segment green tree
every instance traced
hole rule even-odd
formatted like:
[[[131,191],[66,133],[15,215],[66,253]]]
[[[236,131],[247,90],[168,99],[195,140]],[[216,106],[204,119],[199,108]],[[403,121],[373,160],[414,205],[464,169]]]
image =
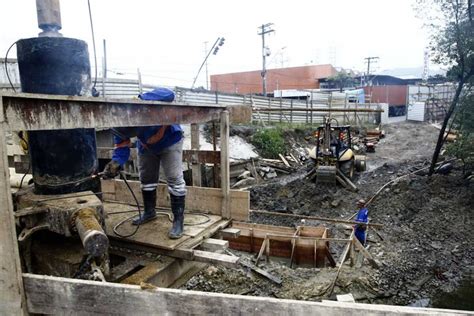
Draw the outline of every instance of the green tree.
[[[327,79],[330,82],[334,83],[339,90],[340,88],[340,92],[342,92],[344,87],[345,87],[349,86],[353,84],[353,77],[344,70],[340,70],[336,75],[332,76]]]
[[[429,20],[429,26],[431,33],[431,41],[430,46],[434,62],[450,67],[447,75],[457,83],[456,91],[448,109],[440,131],[430,166],[429,175],[432,175],[442,147],[445,140],[445,132],[453,114],[457,109],[460,102],[460,97],[471,94],[472,80],[474,73],[474,40],[473,35],[474,25],[472,17],[472,0],[419,0],[419,6],[423,9],[423,13]]]

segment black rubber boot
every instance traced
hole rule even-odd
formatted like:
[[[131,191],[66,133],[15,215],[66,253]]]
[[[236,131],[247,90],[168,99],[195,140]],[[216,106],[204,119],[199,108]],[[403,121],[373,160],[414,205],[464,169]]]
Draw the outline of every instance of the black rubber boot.
[[[183,233],[184,227],[184,218],[185,200],[185,196],[175,196],[170,194],[171,203],[171,207],[173,215],[173,224],[171,229],[168,235],[170,239],[177,239],[181,238]]]
[[[132,224],[135,225],[140,225],[150,221],[156,218],[156,209],[155,211],[156,203],[156,190],[150,191],[146,191],[142,190],[142,194],[144,203],[144,210],[141,214],[141,216],[137,216],[133,219]]]

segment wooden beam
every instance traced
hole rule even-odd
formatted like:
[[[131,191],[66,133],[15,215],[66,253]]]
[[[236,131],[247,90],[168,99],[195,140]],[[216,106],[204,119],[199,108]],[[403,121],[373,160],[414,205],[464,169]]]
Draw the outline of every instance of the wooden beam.
[[[230,206],[230,168],[229,145],[229,111],[222,111],[220,119],[220,136],[221,158],[221,178],[222,200],[222,212],[221,210],[222,217],[227,219],[232,218],[232,214]]]
[[[2,207],[0,209],[0,314],[5,315],[21,315],[24,311],[24,297],[22,281],[21,268],[13,210],[12,198],[10,186],[8,161],[5,132],[5,122],[3,112],[2,100],[0,98],[0,122],[1,126],[0,133],[0,203]]]
[[[203,105],[136,100],[86,97],[31,94],[19,94],[2,95],[4,106],[5,118],[9,129],[14,131],[23,130],[42,130],[88,128],[101,128],[179,124],[202,123],[218,119],[220,114],[226,107],[221,105],[209,104]]]
[[[200,148],[200,141],[199,124],[191,124],[191,149],[194,150],[198,151]],[[201,179],[201,164],[197,161],[193,161],[192,164],[192,180],[193,186],[198,186],[200,187],[202,182]]]
[[[207,238],[201,243],[200,247],[204,250],[212,251],[215,252],[219,251],[223,251],[228,248],[229,244],[230,243],[226,240],[210,238]]]
[[[235,238],[239,237],[241,232],[240,229],[232,228],[227,228],[220,231],[221,235],[225,238]]]
[[[467,311],[448,310],[387,305],[333,302],[317,302],[279,299],[267,297],[258,297],[161,288],[145,290],[139,286],[71,279],[30,274],[23,274],[27,301],[28,312],[39,314],[103,314],[142,315],[167,314],[174,315],[310,315],[318,314],[332,316],[349,314],[354,316],[361,315],[381,316],[416,315],[465,315]]]
[[[235,268],[235,265],[239,262],[240,258],[236,256],[231,256],[226,254],[222,254],[218,253],[199,250],[194,250],[194,260],[197,261],[207,263],[218,264],[226,266]]]

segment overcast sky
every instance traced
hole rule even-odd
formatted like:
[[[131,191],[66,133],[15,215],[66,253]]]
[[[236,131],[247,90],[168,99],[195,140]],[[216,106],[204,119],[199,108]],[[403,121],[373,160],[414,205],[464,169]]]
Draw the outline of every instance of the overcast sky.
[[[424,50],[428,42],[426,33],[413,8],[414,0],[330,0],[252,1],[248,0],[232,1],[201,0],[197,1],[174,0],[170,1],[136,0],[90,0],[94,23],[99,70],[103,54],[102,40],[106,38],[109,76],[120,77],[119,73],[125,73],[134,78],[139,67],[147,83],[169,85],[190,86],[204,57],[204,41],[209,42],[209,48],[220,35],[226,38],[225,44],[216,55],[209,58],[209,74],[244,71],[260,69],[262,64],[261,49],[261,37],[256,34],[258,25],[272,22],[276,32],[266,37],[272,54],[268,59],[268,68],[330,63],[337,67],[349,68],[362,71],[366,68],[364,57],[377,56],[381,58],[375,68],[379,71],[393,68],[422,67]],[[18,39],[38,36],[39,31],[37,25],[35,0],[1,0],[3,13],[0,22],[0,52],[3,58],[8,47]],[[86,40],[89,44],[91,59],[93,65],[92,41],[86,0],[61,0],[63,35]],[[203,70],[196,84],[205,86],[205,74]],[[16,57],[16,50],[12,50],[10,57]]]

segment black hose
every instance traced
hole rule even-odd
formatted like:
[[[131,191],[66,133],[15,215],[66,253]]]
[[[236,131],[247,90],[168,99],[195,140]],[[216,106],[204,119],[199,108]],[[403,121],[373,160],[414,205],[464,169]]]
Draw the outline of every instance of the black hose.
[[[123,235],[118,232],[117,229],[126,222],[130,220],[136,216],[131,216],[121,221],[113,227],[113,232],[118,236],[122,238],[125,238],[133,236],[137,233],[140,226],[140,223],[137,224],[135,230],[131,233],[127,235]],[[131,188],[125,176],[122,171],[119,171],[120,176],[124,181],[126,185],[133,197],[136,203],[139,218],[141,218],[141,211],[139,203],[137,198],[135,194]]]

